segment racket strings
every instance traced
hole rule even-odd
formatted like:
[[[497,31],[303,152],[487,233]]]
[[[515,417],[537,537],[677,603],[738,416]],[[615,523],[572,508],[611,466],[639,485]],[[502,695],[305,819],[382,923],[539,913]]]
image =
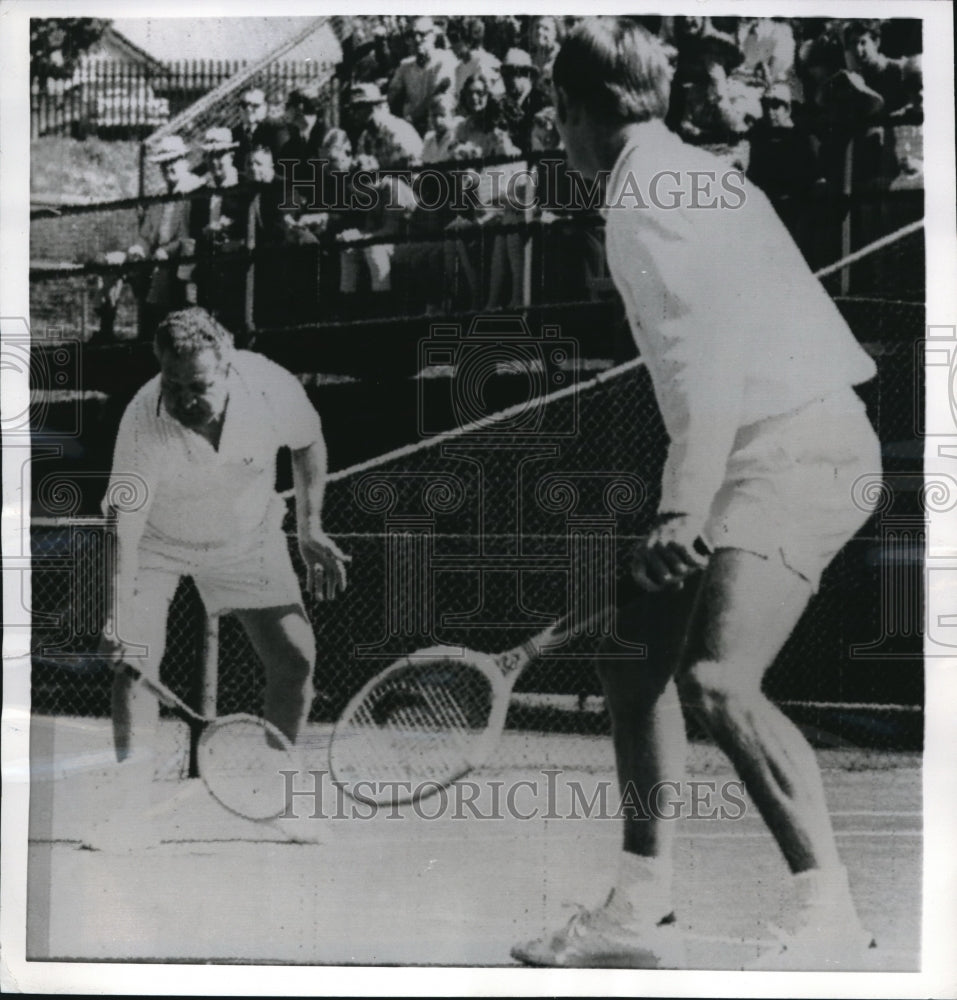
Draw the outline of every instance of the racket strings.
[[[385,716],[364,706],[356,716],[364,728],[364,734],[370,758],[375,755],[390,772],[395,771],[404,779],[420,773],[428,777],[456,769],[463,758],[463,741],[457,737],[467,723],[464,715],[442,688],[415,682],[415,678],[408,678],[379,692],[382,701],[393,695],[418,698],[416,702],[388,712]]]
[[[394,782],[422,783],[431,781],[445,783],[470,769],[487,726],[493,699],[492,684],[484,672],[472,663],[450,660],[411,662],[377,682],[349,715],[342,719],[334,745],[333,770],[339,780],[372,782],[377,787],[369,797],[378,797],[380,801],[396,800],[397,792],[380,791],[379,786]]]
[[[205,730],[196,749],[200,773],[210,792],[226,809],[250,819],[269,819],[280,815],[285,809],[286,778],[281,771],[297,769],[296,757],[292,747],[280,731],[263,720],[252,716],[232,716],[218,720]]]

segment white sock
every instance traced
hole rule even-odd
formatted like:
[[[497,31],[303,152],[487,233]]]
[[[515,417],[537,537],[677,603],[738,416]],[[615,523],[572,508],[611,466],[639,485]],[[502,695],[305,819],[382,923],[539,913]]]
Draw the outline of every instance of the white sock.
[[[609,903],[610,908],[617,912],[622,919],[637,921],[651,919],[656,922],[672,912],[672,877],[673,867],[671,859],[639,855],[623,851],[619,858],[619,868],[617,881]]]
[[[813,868],[793,876],[797,906],[801,909],[815,909],[821,907],[853,908],[847,871],[842,865],[831,869]]]

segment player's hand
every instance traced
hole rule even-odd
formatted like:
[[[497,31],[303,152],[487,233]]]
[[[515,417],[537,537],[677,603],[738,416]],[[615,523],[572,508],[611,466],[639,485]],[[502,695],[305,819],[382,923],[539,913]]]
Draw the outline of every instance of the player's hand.
[[[635,580],[642,589],[653,592],[671,588],[680,589],[684,584],[685,579],[707,567],[709,555],[703,554],[706,550],[698,535],[696,528],[685,515],[671,515],[657,525],[648,536],[639,541],[633,557],[632,574]]]
[[[121,664],[130,660],[130,652],[126,644],[121,640],[117,638],[115,629],[111,623],[107,623],[100,637],[97,652],[100,657],[108,662],[115,669]]]
[[[344,554],[332,539],[323,532],[302,536],[299,540],[300,552],[307,570],[307,589],[316,600],[330,600],[347,587],[346,564],[351,561],[351,557]]]
[[[168,254],[166,250],[161,247],[156,249],[153,255],[154,260],[161,261],[168,259]]]

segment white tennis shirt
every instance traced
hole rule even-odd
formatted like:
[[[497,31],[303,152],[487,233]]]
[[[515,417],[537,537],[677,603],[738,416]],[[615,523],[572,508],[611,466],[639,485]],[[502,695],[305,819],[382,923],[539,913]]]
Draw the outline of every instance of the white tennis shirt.
[[[662,483],[661,513],[685,513],[703,524],[722,481],[737,431],[743,426],[797,409],[817,399],[873,378],[876,368],[809,267],[765,195],[738,175],[728,178],[729,167],[711,153],[684,143],[657,120],[638,125],[634,140],[623,149],[608,180],[605,199],[607,257],[610,273],[623,300],[636,344],[649,370],[670,442]]]
[[[115,448],[110,487],[119,486],[125,473],[134,473],[146,483],[147,502],[134,513],[123,515],[123,532],[139,538],[144,530],[174,545],[218,545],[245,540],[252,533],[281,520],[284,504],[275,490],[277,449],[285,445],[296,451],[321,439],[320,419],[298,380],[285,369],[256,353],[236,350],[229,378],[228,401],[218,449],[169,415],[161,399],[159,374],[145,384],[131,400],[120,422]]]

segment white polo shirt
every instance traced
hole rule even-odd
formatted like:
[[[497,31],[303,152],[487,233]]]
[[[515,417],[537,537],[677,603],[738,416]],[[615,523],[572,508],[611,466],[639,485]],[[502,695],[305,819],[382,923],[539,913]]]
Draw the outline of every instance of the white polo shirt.
[[[321,439],[320,419],[298,380],[285,369],[256,353],[236,350],[229,378],[229,396],[218,449],[168,414],[162,402],[158,375],[145,384],[132,399],[122,417],[115,446],[110,489],[123,483],[124,473],[134,473],[146,483],[147,501],[137,512],[125,514],[121,521],[124,534],[139,539],[144,531],[172,545],[220,545],[241,541],[267,526],[279,526],[285,504],[275,490],[277,449],[285,445],[296,451]]]
[[[662,483],[661,512],[688,514],[702,524],[721,485],[738,428],[797,408],[874,377],[876,368],[809,267],[765,195],[738,175],[728,178],[728,165],[707,151],[684,143],[657,120],[638,125],[635,138],[621,153],[608,180],[605,197],[606,241],[609,270],[624,303],[636,343],[649,370],[670,442]]]

